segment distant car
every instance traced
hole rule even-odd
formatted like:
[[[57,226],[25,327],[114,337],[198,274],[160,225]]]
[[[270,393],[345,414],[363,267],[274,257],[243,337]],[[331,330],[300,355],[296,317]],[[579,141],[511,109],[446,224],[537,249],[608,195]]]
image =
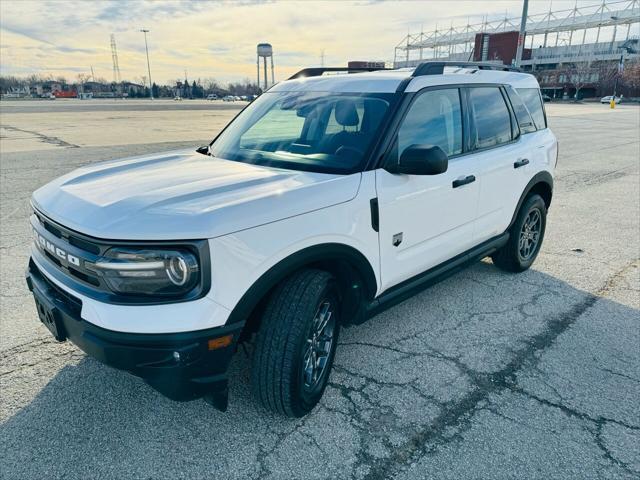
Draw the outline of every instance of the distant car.
[[[184,99],[180,96],[176,96],[172,99],[175,101],[181,101]]]
[[[231,95],[226,95],[228,96],[224,96],[222,100],[226,102],[232,102],[236,100],[236,97]]]
[[[248,101],[248,96],[246,95],[242,95],[241,97],[240,95],[240,100],[244,101]]]
[[[219,99],[217,94],[210,94],[208,95],[207,95],[206,99],[211,101]]]
[[[609,104],[614,97],[612,96],[605,96],[600,99],[600,103],[603,104]],[[616,95],[615,100],[615,104],[619,104],[621,100],[621,97],[617,97]]]
[[[543,94],[542,97],[543,101],[546,102],[550,102],[552,99],[549,95]]]

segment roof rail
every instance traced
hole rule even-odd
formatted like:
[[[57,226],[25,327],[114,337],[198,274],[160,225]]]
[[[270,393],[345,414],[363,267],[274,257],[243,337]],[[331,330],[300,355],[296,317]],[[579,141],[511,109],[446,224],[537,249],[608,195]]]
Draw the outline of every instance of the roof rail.
[[[457,67],[461,68],[474,67],[480,70],[492,70],[503,71],[522,72],[519,68],[501,64],[474,62],[424,62],[419,64],[415,69],[411,77],[430,75],[439,75],[444,73],[444,67]]]
[[[364,67],[309,67],[311,68],[306,68],[299,71],[292,76],[286,80],[291,80],[301,78],[320,76],[327,72],[345,72],[349,73],[368,72],[383,70],[392,70],[386,68]]]

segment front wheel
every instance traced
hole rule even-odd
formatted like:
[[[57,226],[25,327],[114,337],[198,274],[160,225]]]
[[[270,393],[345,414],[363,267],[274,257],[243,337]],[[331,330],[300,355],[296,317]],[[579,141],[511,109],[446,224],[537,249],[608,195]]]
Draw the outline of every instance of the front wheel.
[[[531,194],[523,203],[514,223],[509,231],[510,236],[506,245],[492,255],[492,259],[495,265],[503,270],[511,272],[521,272],[529,268],[535,260],[540,250],[544,237],[546,225],[546,206],[541,196],[537,194]]]
[[[335,354],[339,330],[339,298],[334,279],[328,272],[307,268],[286,279],[274,292],[267,305],[257,337],[252,364],[252,387],[255,395],[262,405],[272,411],[292,417],[300,417],[310,412],[319,401],[325,389]]]

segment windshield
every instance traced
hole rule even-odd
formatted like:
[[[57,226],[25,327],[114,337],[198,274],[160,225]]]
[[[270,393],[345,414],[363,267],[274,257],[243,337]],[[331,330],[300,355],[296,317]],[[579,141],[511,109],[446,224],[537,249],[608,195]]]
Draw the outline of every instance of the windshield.
[[[394,94],[346,94],[330,92],[267,92],[254,101],[224,130],[211,146],[210,151],[216,157],[253,164],[281,168],[329,173],[353,173],[361,169],[389,107]]]

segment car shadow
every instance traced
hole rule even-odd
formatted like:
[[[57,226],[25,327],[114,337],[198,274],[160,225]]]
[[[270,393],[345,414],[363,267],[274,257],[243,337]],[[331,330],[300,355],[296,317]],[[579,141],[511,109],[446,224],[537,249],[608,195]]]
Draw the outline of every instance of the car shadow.
[[[595,297],[547,274],[532,270],[520,275],[503,274],[486,262],[472,266],[361,325],[344,329],[336,359],[337,373],[333,375],[322,406],[304,419],[288,419],[267,413],[252,400],[249,385],[250,354],[240,348],[230,366],[230,409],[224,414],[200,400],[180,404],[165,398],[134,376],[105,366],[87,356],[66,363],[29,403],[0,425],[0,450],[5,478],[98,478],[208,477],[233,478],[262,477],[275,469],[268,456],[278,454],[295,465],[331,475],[332,467],[358,462],[371,439],[394,434],[409,436],[420,429],[439,428],[439,412],[444,406],[469,401],[464,391],[457,397],[449,383],[423,381],[420,385],[425,399],[434,398],[433,414],[417,422],[416,411],[397,409],[392,396],[384,403],[352,395],[349,406],[342,402],[356,384],[371,380],[403,391],[401,387],[387,380],[400,369],[413,368],[411,375],[428,379],[438,371],[419,367],[424,362],[458,362],[477,372],[494,374],[512,366],[514,359],[523,352],[522,365],[552,345],[596,301]],[[598,299],[611,318],[637,318],[638,310],[606,299]],[[389,349],[415,351],[421,345],[428,345],[428,356],[386,358]],[[13,382],[33,382],[27,365],[24,373],[13,375]],[[377,409],[387,417],[386,434],[379,429]],[[309,448],[317,458],[297,458],[297,452]],[[465,376],[469,373],[458,369],[456,375]],[[374,363],[381,370],[368,369]]]

